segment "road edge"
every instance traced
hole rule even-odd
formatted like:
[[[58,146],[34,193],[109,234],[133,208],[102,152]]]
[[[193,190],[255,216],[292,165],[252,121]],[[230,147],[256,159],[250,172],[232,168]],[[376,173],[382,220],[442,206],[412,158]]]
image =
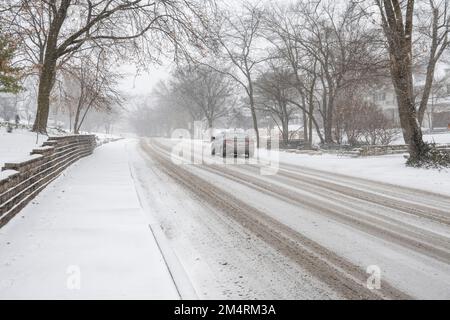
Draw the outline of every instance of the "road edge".
[[[156,243],[170,275],[181,300],[198,300],[199,298],[191,281],[186,271],[182,265],[176,254],[171,247],[168,240],[161,227],[156,220],[151,214],[151,210],[148,203],[143,196],[144,192],[141,185],[135,179],[136,176],[135,171],[129,160],[128,165],[134,188],[141,207],[148,215],[151,221],[148,225],[150,231]],[[126,143],[126,148],[129,146]]]

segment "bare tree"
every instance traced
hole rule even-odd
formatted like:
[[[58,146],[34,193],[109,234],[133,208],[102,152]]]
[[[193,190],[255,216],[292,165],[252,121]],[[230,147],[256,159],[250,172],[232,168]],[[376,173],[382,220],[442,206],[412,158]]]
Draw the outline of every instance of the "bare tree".
[[[243,88],[248,99],[254,129],[256,136],[257,147],[259,147],[259,135],[258,124],[254,94],[254,82],[256,67],[267,59],[258,48],[258,39],[260,35],[261,22],[263,11],[257,6],[246,3],[243,7],[242,13],[220,11],[216,16],[216,29],[213,33],[212,38],[212,43],[214,51],[219,59],[219,63],[225,63],[229,61],[232,67],[227,65],[223,68],[219,67],[215,64],[202,63],[217,71],[226,74],[232,78],[237,84]]]
[[[270,11],[265,16],[265,30],[264,35],[267,40],[271,42],[275,49],[273,57],[282,61],[291,68],[292,78],[291,76],[292,85],[297,91],[297,97],[289,97],[289,102],[297,106],[303,112],[304,128],[304,136],[310,146],[312,143],[312,131],[314,126],[321,143],[325,142],[318,122],[314,111],[319,102],[317,98],[318,76],[318,62],[316,58],[307,55],[298,42],[301,38],[301,18],[288,7],[282,6],[271,6]]]
[[[366,96],[364,89],[358,88],[350,88],[341,92],[336,101],[336,106],[335,110],[334,123],[335,135],[338,143],[342,143],[346,141],[349,145],[353,145],[368,144],[373,145],[377,144],[388,145],[397,137],[398,133],[393,124],[387,117],[380,108],[371,102],[367,101],[364,97]]]
[[[216,71],[208,67],[202,65],[198,65],[193,68],[180,68],[175,72],[172,84],[172,91],[173,95],[178,96],[179,100],[183,101],[183,105],[189,109],[193,117],[202,117],[198,120],[206,119],[209,128],[212,128],[215,120],[228,114],[233,105],[232,96],[233,89],[228,78],[225,74]]]
[[[90,111],[95,110],[107,113],[113,110],[113,106],[117,106],[121,105],[122,99],[117,89],[118,80],[121,79],[121,75],[112,71],[111,64],[108,60],[103,50],[97,51],[93,50],[88,53],[74,59],[70,64],[65,66],[64,71],[72,81],[68,83],[69,87],[65,90],[70,92],[68,98],[74,100],[74,112],[73,133],[78,134],[83,123]]]
[[[189,129],[193,122],[202,119],[201,110],[188,105],[190,103],[184,100],[180,94],[174,90],[171,81],[160,81],[152,92],[146,103],[140,103],[138,107],[139,111],[144,113],[150,120],[149,126],[153,126],[155,129],[146,129],[147,132],[151,132],[152,135],[164,133],[165,135],[170,136],[172,129],[181,128]]]
[[[366,126],[364,112],[365,103],[361,97],[353,90],[346,90],[341,92],[336,101],[336,107],[334,111],[335,133],[336,139],[338,143],[342,143],[345,136],[348,144],[358,146],[365,124]]]
[[[109,54],[123,54],[128,53],[128,58],[152,52],[155,48],[159,53],[162,47],[161,40],[166,39],[176,44],[176,49],[182,47],[182,37],[187,36],[194,41],[198,39],[193,33],[193,20],[201,15],[192,1],[177,0],[171,1],[132,0],[134,1],[116,0],[77,1],[69,0],[51,1],[28,0],[14,0],[0,5],[2,15],[1,24],[7,26],[11,32],[22,37],[22,43],[23,48],[37,65],[39,80],[39,84],[36,119],[32,130],[39,132],[46,132],[49,109],[50,94],[54,84],[56,72],[60,66],[75,53],[93,46],[99,46],[109,49]]]
[[[392,81],[395,89],[399,113],[400,121],[402,128],[404,140],[409,147],[410,161],[415,162],[426,156],[428,149],[422,138],[422,133],[417,115],[414,98],[412,66],[412,45],[414,9],[414,0],[401,1],[397,0],[375,0],[380,12],[381,16],[382,25],[387,42],[390,60],[390,69]]]
[[[30,125],[30,123],[35,115],[35,102],[36,92],[34,92],[33,87],[29,89],[31,90],[29,91],[25,91],[24,100],[21,105],[21,110],[27,122],[27,125]]]
[[[160,81],[150,95],[136,97],[128,102],[132,109],[128,113],[128,118],[137,134],[144,136],[171,136],[172,130],[176,128],[183,128],[187,130],[190,116],[186,109],[179,106],[176,100],[173,96],[169,86],[164,82]]]
[[[101,121],[103,125],[104,129],[105,134],[112,134],[113,132],[114,124],[118,121],[120,116],[123,113],[117,108],[113,108],[107,113],[102,113]]]
[[[428,124],[431,131],[434,127],[434,112],[435,106],[439,101],[448,98],[448,91],[447,87],[450,77],[445,76],[434,80],[431,90],[429,99],[429,103],[426,109],[426,113],[428,120]]]
[[[3,119],[4,121],[8,122],[12,119],[16,113],[16,107],[15,98],[10,96],[3,96],[5,97],[0,97],[0,115]]]
[[[278,55],[291,66],[296,82],[296,87],[299,93],[299,99],[296,103],[309,118],[311,125],[315,124],[318,135],[324,143],[333,143],[332,129],[335,104],[340,91],[346,88],[364,80],[368,74],[373,74],[373,70],[381,69],[383,65],[381,59],[376,56],[380,50],[376,50],[377,36],[368,26],[366,15],[354,1],[343,4],[333,1],[305,1],[296,1],[292,6],[273,9],[268,19],[269,39],[274,43],[278,51]],[[315,105],[322,118],[323,126],[323,137],[316,123],[314,113]]]
[[[385,145],[390,144],[397,135],[397,131],[393,127],[391,122],[385,115],[380,108],[371,103],[367,102],[363,102],[362,106],[362,110],[360,111],[361,117],[361,134],[367,144],[374,145],[378,144]]]
[[[450,41],[449,37],[450,27],[450,0],[428,0],[429,8],[431,10],[424,10],[418,17],[427,17],[427,18],[423,26],[419,28],[420,33],[424,34],[429,42],[429,54],[426,69],[426,78],[420,101],[418,112],[418,116],[419,124],[422,124],[429,100],[433,85],[435,68],[437,63],[444,52],[449,47]]]
[[[289,141],[289,122],[293,115],[295,110],[292,106],[289,101],[293,99],[293,95],[295,94],[295,90],[292,85],[292,73],[288,70],[276,66],[271,63],[269,70],[261,74],[257,79],[255,83],[255,99],[258,110],[270,115],[279,129],[282,135],[283,142],[286,146]]]

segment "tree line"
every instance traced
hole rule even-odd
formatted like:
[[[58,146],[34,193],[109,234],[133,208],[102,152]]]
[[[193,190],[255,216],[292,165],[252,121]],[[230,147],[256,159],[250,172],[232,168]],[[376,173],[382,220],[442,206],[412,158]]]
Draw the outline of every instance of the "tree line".
[[[303,122],[303,136],[310,144],[314,135],[325,145],[340,143],[344,135],[349,142],[363,139],[368,143],[389,142],[392,126],[381,111],[367,97],[374,87],[390,83],[394,89],[402,134],[409,149],[411,164],[429,161],[432,147],[423,141],[421,127],[432,90],[436,65],[448,55],[449,39],[449,0],[355,0],[340,2],[328,0],[296,0],[289,3],[245,2],[238,8],[228,8],[223,2],[169,1],[121,1],[117,0],[79,1],[47,1],[17,0],[1,6],[3,31],[16,37],[21,57],[32,67],[27,70],[36,74],[38,85],[37,114],[33,130],[42,132],[46,130],[49,101],[59,73],[77,61],[88,60],[97,54],[105,60],[121,61],[125,58],[143,65],[155,62],[161,53],[172,52],[177,66],[170,80],[159,85],[151,103],[157,105],[147,116],[169,128],[187,120],[205,119],[209,126],[225,115],[234,122],[242,118],[241,105],[248,109],[258,142],[262,114],[270,117],[280,129],[283,139],[289,139],[289,121],[300,112]],[[93,62],[94,79],[102,79],[112,69],[110,64]],[[110,84],[103,83],[102,98],[116,99]],[[418,85],[414,79],[414,70],[424,70],[424,81]],[[87,107],[95,93],[90,93],[81,104]]]

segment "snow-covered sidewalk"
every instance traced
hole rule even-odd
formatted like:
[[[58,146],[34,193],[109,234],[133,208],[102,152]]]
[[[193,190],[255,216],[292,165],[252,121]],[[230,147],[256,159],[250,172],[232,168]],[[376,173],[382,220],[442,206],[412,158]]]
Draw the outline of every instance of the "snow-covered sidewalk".
[[[4,227],[0,231],[0,299],[20,298],[33,299],[43,299],[50,298],[65,299],[116,298],[175,299],[179,298],[176,288],[161,253],[149,227],[150,222],[141,208],[129,167],[126,149],[126,140],[100,146],[92,156],[82,159],[72,166]]]

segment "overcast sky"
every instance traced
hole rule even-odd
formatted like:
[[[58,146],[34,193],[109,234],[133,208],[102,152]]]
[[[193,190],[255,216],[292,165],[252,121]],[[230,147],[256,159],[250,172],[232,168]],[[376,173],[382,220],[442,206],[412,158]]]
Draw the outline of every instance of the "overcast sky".
[[[151,93],[152,89],[159,80],[163,80],[168,78],[170,70],[170,62],[166,62],[163,66],[154,65],[150,67],[148,72],[146,71],[137,72],[136,68],[132,65],[125,65],[121,71],[127,74],[125,78],[121,81],[120,89],[128,95],[142,95]],[[240,0],[217,0],[223,5],[224,3],[228,10],[233,8],[238,9],[244,1]],[[290,0],[272,0],[272,2],[286,3],[291,2]],[[248,1],[246,2],[259,2],[263,3],[266,1],[258,0],[254,0]]]
[[[131,65],[127,65],[123,66],[123,70],[121,70],[125,75],[124,79],[121,82],[120,89],[127,95],[142,95],[150,93],[157,82],[161,80],[167,79],[170,69],[170,65],[167,63],[161,66],[155,64],[155,65],[150,66],[148,71],[138,71],[135,66]]]

